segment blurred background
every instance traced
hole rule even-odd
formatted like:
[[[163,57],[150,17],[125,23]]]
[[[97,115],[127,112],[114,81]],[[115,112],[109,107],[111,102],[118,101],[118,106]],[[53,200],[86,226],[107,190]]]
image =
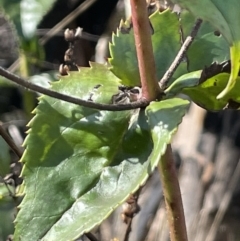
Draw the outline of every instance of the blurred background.
[[[197,106],[192,104],[179,129],[173,143],[173,148],[181,186],[187,229],[190,241],[240,241],[240,166],[239,162],[240,150],[240,111],[227,110],[219,112],[208,112]],[[81,32],[78,39],[74,44],[74,52],[70,59],[80,66],[89,66],[89,61],[105,63],[109,55],[108,46],[112,33],[118,27],[120,20],[129,18],[130,14],[129,0],[55,0],[49,10],[41,16],[34,34],[31,38],[26,38],[27,33],[17,28],[17,9],[21,1],[0,1],[0,65],[40,85],[48,87],[50,81],[56,81],[59,77],[59,65],[66,62],[65,51],[69,48],[69,44],[64,38],[64,30],[67,28],[74,29],[80,26]],[[121,218],[122,207],[118,208],[111,216],[91,232],[100,241],[118,240],[123,241],[169,241],[169,234],[162,192],[158,172],[152,174],[146,184],[141,190],[138,201],[140,210],[132,220],[130,236],[126,235],[128,227]],[[21,146],[26,135],[26,125],[32,116],[31,112],[37,104],[37,94],[22,89],[3,78],[0,78],[0,126],[13,140],[19,149],[23,151]],[[9,235],[13,234],[13,222],[19,200],[9,196],[22,181],[19,176],[21,169],[18,156],[12,152],[4,140],[0,136],[0,241],[11,240]],[[149,1],[149,12],[154,11],[158,8],[162,9],[175,7],[168,2],[163,1]],[[91,240],[91,237],[83,236],[78,240]],[[5,184],[11,185],[12,190],[7,190]]]

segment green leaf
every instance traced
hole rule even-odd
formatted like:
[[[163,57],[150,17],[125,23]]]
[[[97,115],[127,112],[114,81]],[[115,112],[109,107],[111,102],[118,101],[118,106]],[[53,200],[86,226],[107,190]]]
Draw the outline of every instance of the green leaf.
[[[9,17],[12,20],[16,27],[19,36],[29,39],[32,38],[35,33],[38,24],[39,24],[43,17],[51,8],[56,1],[57,0],[10,0],[12,1],[6,0],[0,0],[0,5],[2,9]]]
[[[226,100],[224,99],[217,99],[218,94],[224,89],[228,81],[230,74],[228,73],[220,73],[208,78],[205,80],[201,80],[202,71],[196,71],[182,76],[178,79],[165,91],[167,99],[177,94],[182,93],[187,95],[197,104],[203,108],[212,111],[216,111],[224,109],[225,107],[229,108],[238,109],[240,105],[240,97],[239,93],[240,85],[240,77],[237,78],[236,87],[232,92],[231,99]]]
[[[153,50],[156,64],[157,74],[158,80],[162,77],[174,59],[178,52],[181,46],[180,43],[179,24],[178,20],[177,15],[168,10],[162,12],[156,12],[150,16],[150,20],[154,31],[152,38]],[[112,44],[110,44],[110,49],[111,57],[109,60],[110,64],[112,65],[111,70],[114,74],[122,80],[122,84],[128,86],[140,86],[140,79],[137,60],[134,40],[133,31],[129,22],[121,23],[116,35],[114,33],[112,39]]]
[[[222,98],[226,99],[231,98],[232,92],[235,87],[238,74],[240,67],[240,30],[239,26],[240,20],[240,0],[204,0],[200,1],[184,0],[174,0],[173,2],[177,3],[184,8],[188,9],[193,15],[204,20],[209,22],[213,27],[220,31],[227,41],[230,47],[231,69],[231,73],[228,81],[223,91],[216,97],[221,99]]]
[[[181,46],[180,41],[180,24],[182,28],[183,38],[186,38],[190,33],[195,22],[195,18],[185,10],[181,14],[180,23],[176,15],[168,10],[161,13],[155,12],[150,18],[154,31],[152,38],[155,59],[156,63],[158,80],[160,79],[173,61]],[[227,41],[221,36],[215,36],[214,32],[215,30],[211,25],[204,21],[199,32],[193,43],[187,53],[188,61],[188,65],[184,62],[182,62],[171,81],[172,82],[180,76],[184,74],[188,71],[193,71],[201,69],[215,61],[221,62],[229,58],[229,51]],[[140,85],[140,80],[133,33],[130,22],[128,21],[124,23],[122,21],[118,30],[117,31],[117,35],[113,34],[112,44],[110,44],[110,49],[111,57],[109,61],[112,66],[111,71],[122,80],[122,84],[129,86]],[[168,28],[166,28],[166,23],[168,24]]]
[[[178,98],[174,98],[156,102],[152,102],[146,109],[146,114],[148,118],[148,122],[151,130],[154,147],[152,154],[152,158],[160,161],[162,155],[165,153],[167,145],[171,142],[172,137],[177,130],[178,125],[181,123],[183,116],[184,116],[189,105],[189,101]]]
[[[220,63],[228,59],[229,59],[229,53],[226,42],[221,36],[219,37],[215,36],[213,32],[204,35],[194,41],[187,53],[187,55],[189,59],[189,72],[197,70],[202,69],[206,66],[208,66],[214,62],[216,61],[216,62]]]
[[[202,69],[206,66],[208,66],[214,62],[220,63],[228,59],[229,59],[229,48],[228,44],[221,34],[220,36],[215,34],[215,30],[209,23],[204,21],[201,26],[192,44],[187,52],[188,63],[188,71],[190,72]],[[182,30],[184,38],[186,38],[191,32],[193,27],[196,20],[190,13],[186,11],[182,11],[181,14],[181,19],[180,17],[181,22]],[[187,72],[185,71],[184,75]]]
[[[50,83],[54,81],[57,81],[58,73],[57,71],[48,71],[50,72],[46,72],[31,76],[28,80],[33,83],[37,85],[41,86],[45,88],[49,88],[50,87]]]
[[[196,86],[199,84],[199,80],[201,76],[202,71],[193,71],[195,72],[188,73],[184,75],[183,75],[173,82],[164,92],[166,94],[165,98],[171,98],[176,95],[181,93],[184,88],[187,88]]]
[[[236,86],[235,87],[231,93],[231,99],[217,99],[217,97],[225,87],[229,79],[230,75],[230,74],[226,73],[222,73],[208,79],[201,84],[195,87],[183,89],[182,93],[183,93],[189,96],[195,103],[208,110],[217,111],[217,110],[221,110],[226,107],[229,108],[238,109],[240,105],[240,97],[239,93],[240,85],[240,77],[237,78]]]
[[[20,206],[20,210],[16,220],[16,228],[14,236],[14,241],[23,240],[55,240],[62,241],[72,240],[90,230],[104,219],[133,192],[137,190],[139,186],[145,182],[149,174],[153,171],[157,164],[153,158],[148,159],[152,150],[152,142],[144,111],[131,111],[113,112],[90,109],[43,96],[40,100],[39,105],[35,111],[36,115],[30,123],[31,128],[25,142],[26,150],[22,159],[24,164],[23,173],[25,189],[26,194]],[[120,82],[106,67],[96,64],[92,64],[92,68],[81,68],[79,72],[72,72],[61,80],[52,84],[53,89],[60,92],[85,99],[91,97],[94,101],[102,103],[110,103],[112,96],[117,93]]]
[[[30,123],[31,128],[25,142],[26,150],[22,158],[25,196],[16,219],[16,226],[14,236],[15,241],[41,240],[62,241],[73,240],[100,223],[118,206],[141,186],[156,167],[184,113],[182,109],[187,106],[187,102],[180,99],[166,100],[160,103],[151,103],[146,110],[137,110],[117,112],[102,111],[86,108],[48,97],[42,96],[39,104],[35,111],[36,115]],[[70,72],[69,76],[65,76],[58,82],[52,83],[52,89],[70,95],[92,100],[101,103],[110,103],[113,95],[117,94],[120,81],[108,68],[102,65],[92,63],[92,68],[81,68],[79,72]],[[170,124],[164,124],[168,120]]]

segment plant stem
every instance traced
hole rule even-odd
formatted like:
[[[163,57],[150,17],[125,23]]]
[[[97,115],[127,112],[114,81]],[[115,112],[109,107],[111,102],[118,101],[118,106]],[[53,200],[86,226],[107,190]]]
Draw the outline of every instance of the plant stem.
[[[170,237],[171,241],[187,241],[187,235],[184,215],[181,195],[175,164],[172,153],[171,145],[168,144],[166,152],[159,163],[158,167],[160,174],[161,180],[165,201],[167,212],[168,219],[170,230]]]
[[[42,87],[25,80],[22,78],[12,73],[5,69],[0,66],[0,75],[23,87],[24,87],[33,91],[41,93],[51,97],[71,103],[79,105],[90,108],[92,108],[100,110],[119,111],[128,110],[146,107],[149,103],[150,102],[145,99],[141,99],[137,101],[125,104],[102,104],[89,101],[70,96],[48,89]]]
[[[156,100],[160,95],[162,90],[159,87],[157,78],[151,38],[151,32],[150,23],[148,17],[147,9],[145,0],[131,0],[132,18],[135,41],[139,69],[142,87],[142,95],[146,100],[151,101]],[[159,170],[164,191],[170,230],[170,235],[171,241],[187,241],[187,237],[185,221],[180,190],[174,160],[173,161],[171,146],[168,145],[166,152],[159,164]],[[169,76],[164,83],[170,78]]]
[[[202,21],[201,19],[197,19],[193,28],[189,36],[187,37],[178,53],[171,65],[164,75],[160,81],[160,87],[163,91],[166,88],[168,83],[170,79],[173,75],[177,68],[180,64],[187,50],[188,50],[197,34],[198,31],[201,25]]]
[[[131,0],[130,3],[131,3],[132,19],[134,34],[138,63],[140,76],[142,88],[142,95],[146,100],[151,101],[156,100],[159,95],[160,95],[161,91],[159,87],[156,72],[155,62],[153,52],[151,37],[151,28],[150,21],[148,17],[148,14],[146,0]]]

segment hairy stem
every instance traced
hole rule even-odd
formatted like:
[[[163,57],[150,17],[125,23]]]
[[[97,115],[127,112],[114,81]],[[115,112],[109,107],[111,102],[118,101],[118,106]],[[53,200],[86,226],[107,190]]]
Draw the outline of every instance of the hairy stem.
[[[70,96],[48,89],[42,87],[34,84],[25,80],[17,75],[13,74],[0,66],[0,75],[15,83],[16,83],[21,86],[31,90],[37,92],[47,95],[51,97],[71,103],[79,105],[86,107],[91,108],[102,110],[117,111],[129,110],[139,108],[146,107],[149,103],[147,100],[141,99],[137,101],[125,104],[102,104],[89,101]]]
[[[148,14],[146,0],[131,0],[130,3],[131,3],[132,19],[134,34],[138,63],[140,76],[142,88],[142,95],[146,100],[151,101],[156,100],[161,92],[157,79],[155,63],[151,38],[151,28],[150,21],[148,17]]]
[[[180,64],[187,50],[188,50],[197,34],[198,31],[201,25],[202,21],[201,19],[197,19],[193,28],[189,36],[187,37],[178,53],[171,65],[164,75],[160,81],[160,87],[163,91],[166,88],[169,81],[173,75],[177,68]]]
[[[160,174],[163,190],[167,212],[168,219],[170,230],[170,237],[171,241],[187,241],[187,235],[184,215],[181,195],[180,190],[175,164],[172,153],[171,145],[168,145],[166,152],[159,163],[158,167]]]

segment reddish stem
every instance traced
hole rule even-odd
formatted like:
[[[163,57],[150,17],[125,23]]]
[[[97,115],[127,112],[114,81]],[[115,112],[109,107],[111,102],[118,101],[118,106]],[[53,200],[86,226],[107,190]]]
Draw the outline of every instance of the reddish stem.
[[[132,19],[135,41],[136,49],[140,76],[142,87],[142,94],[145,99],[149,101],[156,100],[161,92],[158,82],[156,71],[155,63],[151,38],[151,27],[147,9],[146,0],[131,0]]]
[[[138,63],[140,76],[141,80],[143,97],[148,101],[152,101],[157,99],[161,94],[161,90],[159,86],[156,74],[156,70],[154,58],[151,37],[151,29],[147,11],[146,0],[131,0],[132,19]],[[185,222],[182,203],[181,195],[174,161],[172,157],[172,153],[171,146],[169,145],[166,152],[162,158],[159,164],[159,170],[163,187],[168,216],[169,223],[170,227],[170,233],[171,241],[187,241],[186,227]]]
[[[170,241],[188,241],[187,234],[185,220],[182,201],[180,189],[175,164],[172,153],[171,145],[168,145],[166,152],[160,161],[158,167],[161,179],[162,186],[164,195],[170,231]]]

